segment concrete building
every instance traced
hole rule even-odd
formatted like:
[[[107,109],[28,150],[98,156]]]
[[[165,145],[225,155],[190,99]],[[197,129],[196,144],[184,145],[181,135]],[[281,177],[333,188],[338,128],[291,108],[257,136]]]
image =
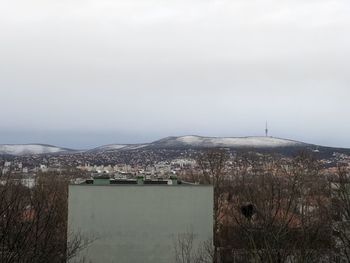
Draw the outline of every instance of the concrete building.
[[[114,180],[106,178],[93,179],[84,184],[69,186],[69,214],[68,219],[69,231],[81,233],[83,235],[96,239],[88,248],[84,249],[76,259],[84,258],[86,262],[99,263],[110,263],[114,262],[123,263],[170,263],[175,262],[175,241],[179,235],[189,233],[194,234],[194,250],[204,242],[213,238],[213,188],[209,186],[178,184],[177,179],[152,181],[139,178],[135,180]]]

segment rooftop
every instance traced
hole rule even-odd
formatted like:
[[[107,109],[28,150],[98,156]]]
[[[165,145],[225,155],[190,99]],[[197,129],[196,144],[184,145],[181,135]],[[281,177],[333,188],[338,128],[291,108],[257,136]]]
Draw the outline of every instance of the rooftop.
[[[184,182],[180,180],[178,180],[176,176],[170,176],[170,178],[166,179],[161,178],[159,179],[145,179],[144,177],[140,176],[135,179],[114,179],[104,175],[105,176],[100,176],[91,178],[80,184],[78,185],[165,185],[169,186],[180,185],[196,185],[190,183]]]

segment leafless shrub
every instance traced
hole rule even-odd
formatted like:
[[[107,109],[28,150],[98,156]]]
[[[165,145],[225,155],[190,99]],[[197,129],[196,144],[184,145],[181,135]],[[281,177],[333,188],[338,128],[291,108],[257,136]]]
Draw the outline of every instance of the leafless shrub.
[[[192,232],[178,234],[174,241],[175,263],[209,263],[213,262],[214,251],[213,247],[212,240],[210,240],[200,243],[196,248],[195,243],[196,236]]]

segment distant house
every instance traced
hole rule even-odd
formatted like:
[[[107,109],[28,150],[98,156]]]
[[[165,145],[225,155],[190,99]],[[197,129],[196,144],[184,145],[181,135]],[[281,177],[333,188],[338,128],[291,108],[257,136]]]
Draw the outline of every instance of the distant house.
[[[92,237],[95,241],[71,261],[82,259],[94,263],[100,262],[109,263],[113,262],[124,263],[170,263],[175,262],[175,241],[179,235],[190,233],[194,235],[194,249],[199,248],[204,242],[213,238],[213,186],[204,186],[185,184],[179,184],[175,177],[168,180],[145,180],[141,177],[134,180],[114,180],[105,176],[85,181],[87,183],[69,186],[69,214],[68,219],[69,231],[76,232],[88,237]]]

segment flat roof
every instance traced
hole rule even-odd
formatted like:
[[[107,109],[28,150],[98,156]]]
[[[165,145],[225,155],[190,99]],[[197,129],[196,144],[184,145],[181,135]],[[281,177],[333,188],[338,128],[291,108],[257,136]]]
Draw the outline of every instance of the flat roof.
[[[84,183],[78,184],[69,184],[69,186],[88,186],[97,187],[104,186],[119,187],[117,186],[124,187],[153,187],[151,186],[158,187],[213,187],[213,185],[197,184],[183,182],[180,184],[171,185],[165,184],[88,184]]]

